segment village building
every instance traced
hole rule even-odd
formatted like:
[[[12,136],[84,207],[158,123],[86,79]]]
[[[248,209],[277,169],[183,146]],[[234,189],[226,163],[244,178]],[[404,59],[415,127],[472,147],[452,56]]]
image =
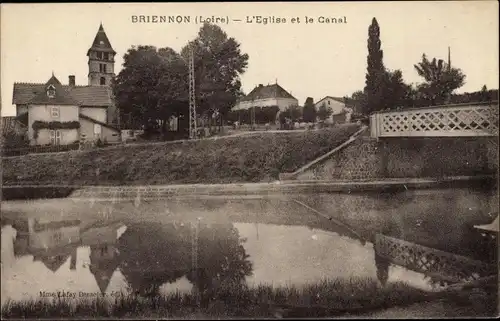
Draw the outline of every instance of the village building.
[[[27,137],[31,145],[68,145],[82,140],[95,142],[99,140],[103,142],[113,143],[120,141],[120,131],[117,127],[119,121],[112,91],[110,86],[115,76],[114,69],[114,58],[116,54],[101,24],[93,42],[87,52],[88,60],[88,85],[84,86],[75,85],[75,75],[68,76],[68,85],[63,85],[54,74],[44,83],[15,83],[13,91],[13,102],[16,106],[16,118],[27,127]]]
[[[82,228],[82,222],[78,220],[44,221],[32,218],[17,220],[14,225],[17,233],[14,245],[14,256],[20,257],[32,254],[34,262],[40,262],[55,274],[70,258],[69,270],[77,271],[77,248],[84,246],[90,248],[89,258],[90,262],[89,269],[95,279],[101,293],[105,293],[113,274],[118,267],[120,262],[116,245],[117,241],[126,228],[125,224],[119,223],[108,224],[104,223],[97,223]]]
[[[255,107],[271,107],[275,106],[279,107],[279,111],[283,111],[292,106],[298,106],[298,100],[287,91],[278,84],[276,83],[274,84],[265,86],[262,84],[260,84],[253,89],[249,94],[239,100],[233,110],[242,110],[249,109]]]
[[[353,111],[351,107],[346,105],[344,98],[330,96],[326,96],[314,104],[317,111],[323,106],[329,109],[331,109],[332,113],[327,121],[335,123],[342,123],[349,122]]]
[[[76,269],[76,249],[81,244],[80,233],[81,220],[65,220],[44,222],[37,219],[29,218],[26,220],[19,220],[14,224],[17,232],[14,248],[15,256],[33,255],[34,261],[41,261],[50,271],[55,272],[71,257],[70,268],[72,270]]]
[[[113,224],[98,223],[88,227],[81,231],[82,244],[86,246],[90,247],[90,264],[89,269],[96,281],[101,293],[105,293],[111,281],[112,276],[120,264],[120,259],[119,252],[117,248],[117,243],[119,238],[126,228],[124,224],[118,222]]]

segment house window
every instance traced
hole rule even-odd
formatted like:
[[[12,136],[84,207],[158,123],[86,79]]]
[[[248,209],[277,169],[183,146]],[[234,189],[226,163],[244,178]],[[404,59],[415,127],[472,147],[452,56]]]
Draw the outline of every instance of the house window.
[[[100,72],[104,73],[108,72],[106,70],[106,64],[100,64],[99,67],[100,65],[99,69],[100,67]]]
[[[59,243],[62,241],[62,233],[58,232],[55,232],[53,236],[53,241],[58,244]]]
[[[328,101],[328,105],[330,105],[330,101]]]
[[[50,130],[50,140],[52,145],[60,145],[61,141],[61,134],[60,130]]]
[[[59,118],[59,107],[55,106],[54,106],[52,107],[51,108],[51,114],[52,118]]]
[[[103,53],[101,52],[97,52],[97,58],[99,59],[103,59]]]
[[[101,77],[100,80],[100,85],[106,85],[106,81],[105,77]]]
[[[47,96],[50,98],[54,98],[56,94],[56,91],[54,86],[53,85],[49,85],[51,86],[48,86],[47,91]]]
[[[109,60],[109,53],[105,53],[103,54],[104,56],[104,60]]]

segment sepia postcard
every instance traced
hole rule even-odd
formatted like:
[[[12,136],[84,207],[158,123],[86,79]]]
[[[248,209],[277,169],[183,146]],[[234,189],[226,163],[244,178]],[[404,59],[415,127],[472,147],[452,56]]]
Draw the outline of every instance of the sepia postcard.
[[[124,319],[359,318],[460,318],[497,317],[499,309],[498,246],[499,222],[498,167],[499,91],[499,3],[494,1],[333,2],[49,3],[1,3],[1,171],[1,319]]]

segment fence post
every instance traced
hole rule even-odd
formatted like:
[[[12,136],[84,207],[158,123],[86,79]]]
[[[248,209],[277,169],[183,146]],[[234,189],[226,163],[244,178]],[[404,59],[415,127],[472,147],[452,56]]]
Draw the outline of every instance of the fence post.
[[[370,130],[370,134],[371,138],[378,138],[377,127],[377,121],[376,114],[372,114],[371,116],[370,114],[370,124],[369,122]]]

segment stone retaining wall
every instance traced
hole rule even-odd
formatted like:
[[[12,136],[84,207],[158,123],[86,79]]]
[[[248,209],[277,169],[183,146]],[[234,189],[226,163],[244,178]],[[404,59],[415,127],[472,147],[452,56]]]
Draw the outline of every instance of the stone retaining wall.
[[[328,159],[295,176],[296,180],[370,180],[388,178],[420,178],[424,177],[436,178],[459,176],[496,175],[498,171],[498,142],[497,137],[465,137],[459,138],[453,137],[431,138],[399,138],[376,141],[368,137],[359,137],[356,141],[344,149],[334,154]]]

